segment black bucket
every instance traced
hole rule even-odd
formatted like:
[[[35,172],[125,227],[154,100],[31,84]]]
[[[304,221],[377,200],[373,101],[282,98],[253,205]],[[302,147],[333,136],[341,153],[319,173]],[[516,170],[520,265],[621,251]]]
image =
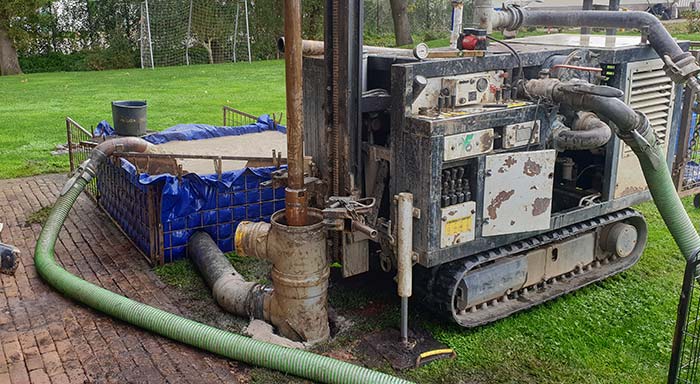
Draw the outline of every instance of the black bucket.
[[[141,136],[146,134],[147,128],[147,105],[146,101],[112,101],[112,111],[114,126],[117,135],[122,136]]]

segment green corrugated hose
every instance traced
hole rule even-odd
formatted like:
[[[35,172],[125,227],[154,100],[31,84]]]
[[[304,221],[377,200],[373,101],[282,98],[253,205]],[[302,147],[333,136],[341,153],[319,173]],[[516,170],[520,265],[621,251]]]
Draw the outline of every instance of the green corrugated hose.
[[[255,340],[190,320],[127,298],[88,282],[68,272],[57,264],[54,258],[54,246],[60,230],[72,206],[90,178],[89,175],[72,179],[57,200],[43,228],[37,243],[35,254],[35,267],[44,280],[58,291],[94,309],[126,322],[174,340],[236,360],[250,364],[280,371],[318,382],[346,384],[355,383],[370,383],[391,384],[410,383],[405,380],[355,365],[305,351],[287,348]]]
[[[633,150],[637,156],[654,202],[658,209],[665,223],[686,260],[691,261],[700,249],[700,238],[681,201],[671,177],[666,161],[664,147],[651,127],[647,118],[639,113],[640,125],[641,129],[634,129],[630,131],[623,131],[618,134]]]

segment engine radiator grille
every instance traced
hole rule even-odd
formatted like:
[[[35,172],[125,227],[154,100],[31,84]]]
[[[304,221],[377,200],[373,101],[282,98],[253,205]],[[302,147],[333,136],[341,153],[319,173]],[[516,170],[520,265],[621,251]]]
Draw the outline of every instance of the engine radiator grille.
[[[675,93],[675,85],[662,69],[664,63],[659,59],[653,60],[627,63],[626,77],[625,102],[635,110],[645,114],[663,144],[666,152],[668,149],[668,138],[673,117]],[[621,142],[614,194],[615,199],[644,191],[647,187],[638,161],[630,147]]]
[[[646,115],[661,141],[665,144],[672,117],[674,93],[674,84],[662,69],[663,65],[662,60],[655,60],[631,63],[628,66],[628,79],[627,102],[633,109]],[[625,155],[632,152],[630,148],[625,145],[624,150]]]

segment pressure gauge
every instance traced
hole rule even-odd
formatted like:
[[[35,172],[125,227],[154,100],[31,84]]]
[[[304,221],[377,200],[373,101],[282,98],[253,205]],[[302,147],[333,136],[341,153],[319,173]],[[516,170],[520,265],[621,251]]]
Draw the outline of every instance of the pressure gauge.
[[[419,59],[422,60],[428,58],[429,51],[429,47],[424,43],[419,43],[414,49],[414,56]]]
[[[487,79],[485,78],[481,78],[477,81],[476,86],[476,88],[478,92],[484,92],[487,90],[489,83]]]

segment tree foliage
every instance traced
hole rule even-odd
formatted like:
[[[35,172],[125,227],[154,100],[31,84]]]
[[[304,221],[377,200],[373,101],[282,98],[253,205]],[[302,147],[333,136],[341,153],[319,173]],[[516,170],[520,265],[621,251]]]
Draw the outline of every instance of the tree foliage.
[[[5,30],[13,41],[20,42],[31,34],[33,29],[43,18],[43,13],[38,11],[49,4],[51,0],[4,0],[0,2],[0,28]]]
[[[38,10],[50,2],[47,0],[4,0],[0,2],[0,75],[9,75],[21,73],[21,69],[19,63],[17,55],[17,47],[23,43],[28,37],[32,35],[32,30],[42,19],[42,15]]]

